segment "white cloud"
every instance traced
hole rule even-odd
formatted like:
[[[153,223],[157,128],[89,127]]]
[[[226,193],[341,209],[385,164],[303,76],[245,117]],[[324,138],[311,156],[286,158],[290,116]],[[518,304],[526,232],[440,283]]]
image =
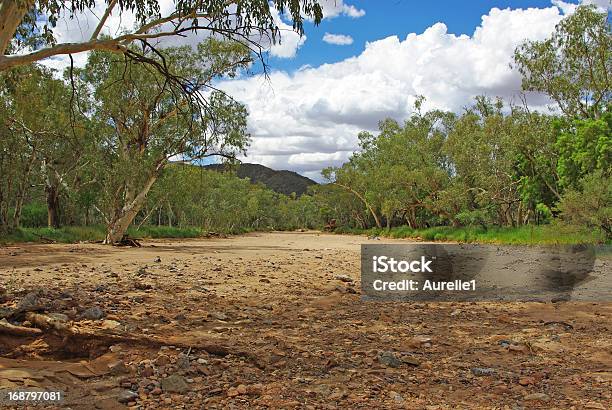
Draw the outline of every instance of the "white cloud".
[[[328,33],[326,32],[323,37],[323,41],[330,44],[339,45],[349,45],[353,43],[353,39],[350,35],[336,34]]]
[[[557,6],[543,9],[493,9],[483,17],[480,25],[471,36],[450,34],[443,23],[436,23],[420,34],[411,33],[403,39],[393,36],[367,43],[364,51],[359,55],[334,64],[325,64],[317,68],[305,67],[292,73],[272,72],[268,83],[260,77],[238,79],[222,83],[221,87],[248,106],[250,116],[248,122],[253,141],[246,161],[257,162],[279,169],[291,169],[320,180],[319,171],[324,167],[343,163],[357,147],[357,135],[360,130],[376,131],[379,120],[389,117],[402,120],[410,114],[416,95],[426,95],[425,109],[438,108],[447,110],[460,111],[477,95],[501,96],[518,102],[520,87],[520,75],[509,67],[514,48],[525,39],[542,39],[548,36],[562,17]],[[549,101],[541,96],[531,95],[529,102],[535,106],[543,106]]]
[[[602,12],[612,9],[612,0],[583,0],[578,4],[574,3],[570,3],[562,0],[551,0],[552,4],[558,7],[562,11],[564,15],[570,15],[574,13],[579,4],[584,5],[594,5]]]
[[[340,15],[345,15],[352,18],[358,18],[362,17],[366,14],[365,10],[356,8],[355,6],[347,4],[342,0],[321,0],[320,3],[322,7],[323,13],[323,17],[327,19],[331,19]]]

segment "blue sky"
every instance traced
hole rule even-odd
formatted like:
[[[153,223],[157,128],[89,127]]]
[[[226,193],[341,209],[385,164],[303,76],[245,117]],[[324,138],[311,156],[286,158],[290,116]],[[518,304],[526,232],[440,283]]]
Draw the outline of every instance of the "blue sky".
[[[359,54],[363,51],[366,42],[376,40],[396,34],[401,40],[410,32],[420,33],[435,23],[442,22],[448,26],[448,33],[472,35],[475,29],[481,22],[481,18],[494,7],[502,9],[509,8],[518,9],[551,7],[551,2],[544,0],[519,0],[509,1],[487,0],[448,0],[426,1],[398,0],[356,0],[349,3],[366,13],[363,17],[355,18],[344,15],[340,15],[331,19],[326,19],[318,26],[306,21],[305,30],[307,39],[303,46],[299,48],[294,58],[282,58],[272,57],[269,61],[271,69],[291,71],[306,65],[318,66],[325,63],[334,63]],[[351,36],[354,40],[353,44],[340,46],[326,43],[321,39],[326,32]]]

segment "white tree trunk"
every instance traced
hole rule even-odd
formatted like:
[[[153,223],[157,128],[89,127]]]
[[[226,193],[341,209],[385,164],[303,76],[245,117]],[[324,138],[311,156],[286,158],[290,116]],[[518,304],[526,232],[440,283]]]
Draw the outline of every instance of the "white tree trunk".
[[[136,197],[122,208],[117,210],[110,221],[108,225],[106,237],[104,243],[107,244],[114,244],[120,242],[129,227],[138,213],[141,209],[145,202],[147,194],[157,178],[158,173],[156,172],[150,176],[146,183]]]

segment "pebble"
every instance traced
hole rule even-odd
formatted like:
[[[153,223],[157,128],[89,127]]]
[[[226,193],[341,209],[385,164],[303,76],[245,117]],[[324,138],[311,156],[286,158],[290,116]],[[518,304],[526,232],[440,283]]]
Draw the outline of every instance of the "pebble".
[[[162,354],[163,355],[160,355],[155,359],[154,364],[158,366],[164,366],[169,364],[170,362],[170,357],[166,355]]]
[[[537,400],[547,402],[550,400],[550,396],[544,393],[533,393],[528,395],[523,398],[526,401],[535,401]]]
[[[393,368],[399,367],[402,363],[402,362],[393,352],[387,351],[388,352],[383,352],[379,354],[378,359],[379,362],[384,365],[390,367],[395,367]]]
[[[342,275],[336,275],[335,278],[337,280],[341,280],[339,281],[350,283],[355,282],[353,281],[355,280],[347,275],[340,274]]]
[[[492,368],[471,368],[471,371],[473,375],[478,376],[487,376],[492,375],[496,373],[496,370]]]
[[[96,306],[87,309],[82,313],[83,318],[90,320],[97,320],[103,318],[105,315],[104,311],[100,308]]]
[[[129,390],[122,390],[119,394],[117,398],[120,403],[127,403],[133,401],[135,401],[139,396],[136,392]]]
[[[176,393],[183,394],[185,393],[190,389],[184,377],[177,375],[172,375],[165,378],[161,380],[161,387],[164,392],[171,393]]]

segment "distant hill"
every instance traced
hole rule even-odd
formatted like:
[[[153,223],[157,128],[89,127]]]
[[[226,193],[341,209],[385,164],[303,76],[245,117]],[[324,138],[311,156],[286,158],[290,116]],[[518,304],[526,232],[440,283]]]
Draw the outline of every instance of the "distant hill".
[[[252,183],[262,183],[274,191],[282,194],[289,195],[294,192],[299,196],[305,193],[310,185],[316,185],[316,182],[295,172],[286,170],[274,170],[259,164],[244,163],[235,166],[237,172],[237,176],[241,178],[249,178]],[[205,165],[203,168],[220,171],[226,169],[226,165],[220,164]]]

